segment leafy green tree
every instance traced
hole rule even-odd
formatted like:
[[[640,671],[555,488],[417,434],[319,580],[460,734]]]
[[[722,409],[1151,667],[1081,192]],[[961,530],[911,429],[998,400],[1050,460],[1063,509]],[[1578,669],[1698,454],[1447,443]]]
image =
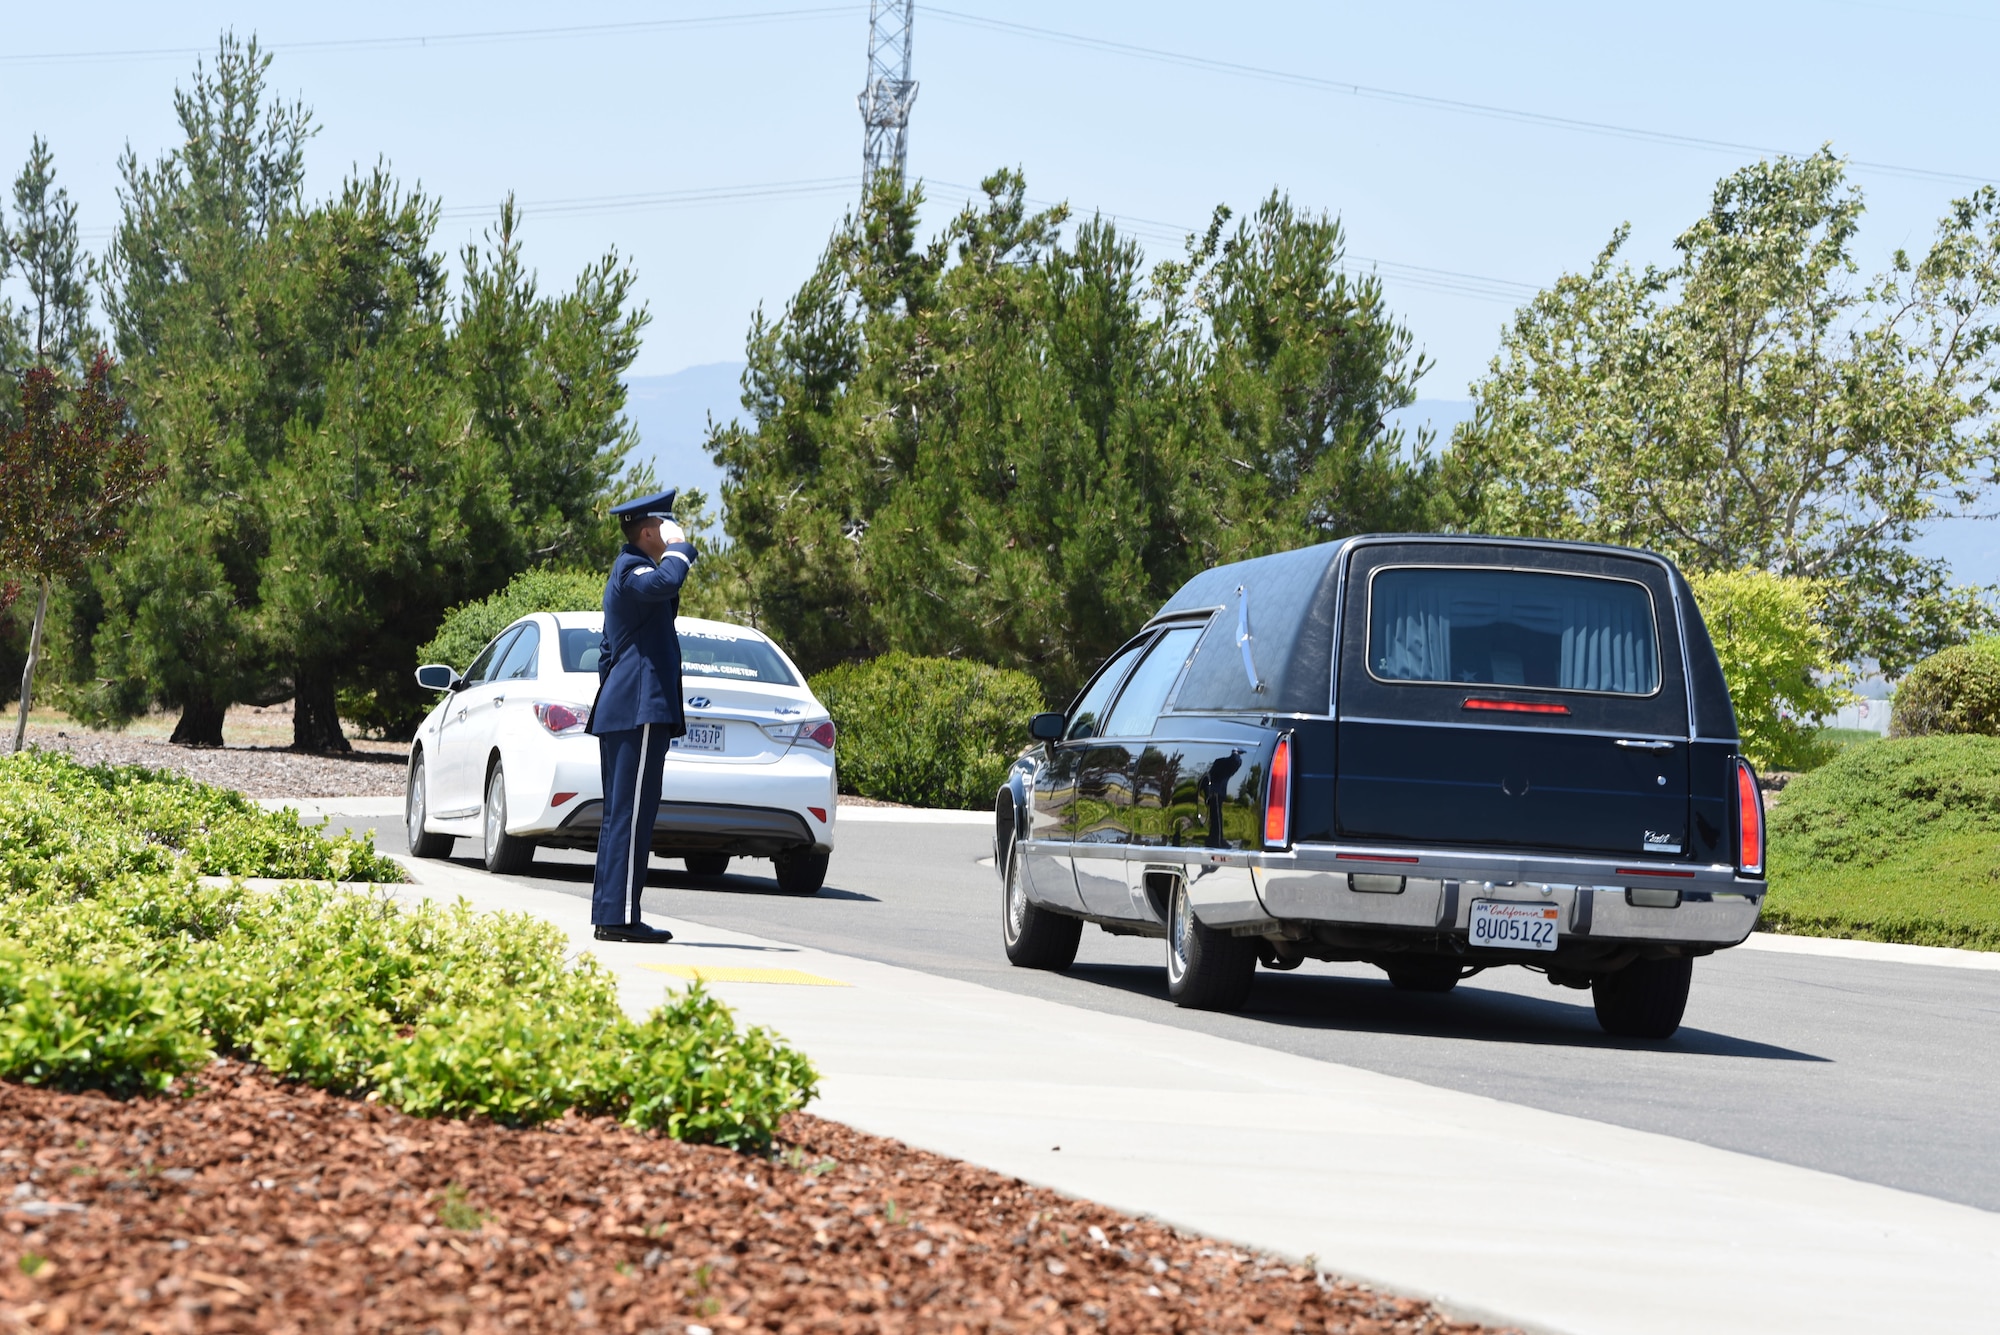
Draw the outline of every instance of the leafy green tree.
[[[304,146],[316,131],[305,106],[273,102],[268,89],[269,54],[225,34],[212,61],[198,64],[190,87],[174,93],[180,143],[149,166],[128,151],[120,161],[122,215],[107,256],[104,306],[129,380],[133,409],[153,439],[166,476],[132,517],[130,539],[122,555],[71,597],[63,625],[68,673],[61,698],[71,712],[100,723],[118,722],[157,704],[180,710],[173,741],[220,746],[224,713],[230,702],[278,703],[292,693],[285,665],[257,633],[257,598],[269,536],[258,485],[296,411],[314,412],[321,385],[310,355],[262,322],[272,313],[254,297],[277,257],[267,248],[300,207]]]
[[[1722,664],[1745,752],[1756,766],[1768,770],[1804,770],[1826,759],[1827,750],[1816,738],[1817,728],[1851,698],[1838,684],[1830,634],[1822,620],[1826,592],[1808,581],[1755,570],[1693,574],[1689,581]]]
[[[176,102],[185,141],[150,168],[126,158],[125,216],[113,249],[107,303],[121,347],[130,349],[136,415],[160,444],[168,478],[136,516],[131,548],[73,601],[71,708],[113,722],[157,703],[181,709],[175,740],[218,745],[228,704],[293,699],[295,748],[345,750],[342,715],[391,734],[413,727],[427,703],[410,678],[416,651],[451,605],[490,591],[538,560],[598,560],[616,539],[601,510],[633,436],[623,417],[623,379],[647,316],[630,305],[632,273],[612,254],[590,268],[570,292],[544,297],[521,260],[517,214],[509,203],[487,250],[468,249],[463,298],[451,299],[446,259],[432,250],[437,204],[400,186],[384,166],[352,176],[331,199],[309,203],[302,194],[302,147],[314,128],[303,106],[267,105],[268,57],[225,38],[215,61]]]
[[[1719,182],[1707,214],[1680,236],[1674,265],[1636,269],[1617,260],[1628,233],[1620,228],[1587,273],[1566,275],[1517,314],[1487,377],[1474,388],[1479,416],[1454,439],[1447,475],[1465,526],[1482,531],[1589,539],[1654,547],[1697,572],[1758,568],[1822,583],[1837,658],[1875,658],[1889,674],[1993,618],[1974,591],[1950,587],[1946,565],[1909,550],[1924,520],[1967,511],[2000,467],[2000,423],[1992,396],[2000,379],[2000,196],[1989,187],[1953,204],[1921,258],[1898,252],[1887,273],[1857,288],[1852,247],[1864,206],[1837,159],[1825,152],[1748,166]]]
[[[650,314],[630,301],[636,275],[613,250],[586,269],[569,292],[542,297],[536,277],[522,262],[519,214],[510,195],[484,252],[470,245],[463,251],[464,281],[451,347],[452,370],[471,404],[475,429],[498,449],[498,465],[509,482],[521,550],[519,566],[531,562],[607,561],[618,543],[616,526],[600,513],[600,502],[611,489],[638,491],[645,480],[623,474],[623,463],[638,436],[624,415],[626,373],[636,357]]]
[[[846,221],[779,319],[753,322],[743,398],[754,424],[714,432],[708,447],[724,468],[728,558],[759,618],[809,670],[893,650],[1022,668],[1059,698],[1188,575],[1211,562],[1315,541],[1330,533],[1422,523],[1430,473],[1383,427],[1383,413],[1410,400],[1424,364],[1409,361],[1410,337],[1385,314],[1378,285],[1345,275],[1338,223],[1301,214],[1277,195],[1231,232],[1225,211],[1185,259],[1147,273],[1140,249],[1100,218],[1065,232],[1066,210],[1030,210],[1020,173],[1002,172],[927,245],[917,235],[922,190],[879,181],[860,216]]]
[[[146,468],[147,441],[126,424],[125,405],[111,390],[112,371],[108,358],[100,352],[74,389],[48,366],[34,366],[21,377],[20,425],[0,436],[0,571],[29,579],[37,589],[37,604],[21,685],[19,718],[14,734],[13,751],[21,750],[32,702],[34,681],[52,585],[78,577],[91,559],[119,540],[116,514],[158,475]]]
[[[27,365],[46,366],[80,379],[90,367],[102,340],[90,321],[90,262],[80,248],[76,207],[63,188],[56,186],[53,154],[39,134],[32,139],[29,157],[13,186],[13,222],[0,221],[0,278],[16,271],[28,290],[25,304],[0,303],[0,316],[8,326],[6,372],[17,378]]]

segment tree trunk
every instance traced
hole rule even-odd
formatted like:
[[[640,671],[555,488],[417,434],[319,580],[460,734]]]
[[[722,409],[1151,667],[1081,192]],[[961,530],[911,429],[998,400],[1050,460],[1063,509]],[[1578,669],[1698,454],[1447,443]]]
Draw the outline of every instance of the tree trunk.
[[[340,727],[334,686],[331,678],[313,670],[300,670],[295,677],[293,751],[349,753],[352,749]]]
[[[33,680],[38,662],[40,645],[45,623],[50,589],[49,582],[45,577],[40,583],[37,609],[31,632],[29,650],[23,673],[20,696],[20,711],[13,741],[13,752],[18,753],[23,749],[28,718],[32,705]]]
[[[184,702],[181,715],[169,740],[176,744],[206,747],[221,747],[223,743],[223,727],[226,705],[206,698]]]

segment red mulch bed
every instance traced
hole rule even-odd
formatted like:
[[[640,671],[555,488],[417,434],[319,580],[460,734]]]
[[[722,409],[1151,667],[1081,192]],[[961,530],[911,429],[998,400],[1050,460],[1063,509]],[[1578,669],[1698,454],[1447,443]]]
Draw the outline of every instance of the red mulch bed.
[[[1142,1331],[1477,1332],[1420,1302],[1388,1296],[805,1115],[792,1117],[776,1158],[759,1159],[576,1118],[534,1131],[415,1117],[277,1082],[250,1066],[217,1062],[189,1096],[122,1101],[0,1084],[0,1330],[237,1331],[896,1331]]]

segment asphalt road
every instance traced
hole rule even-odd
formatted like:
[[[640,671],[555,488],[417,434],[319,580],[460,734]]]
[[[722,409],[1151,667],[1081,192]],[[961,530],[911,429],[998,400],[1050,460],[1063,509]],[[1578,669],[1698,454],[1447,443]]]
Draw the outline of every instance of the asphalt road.
[[[1737,950],[1699,960],[1685,1024],[1661,1045],[1611,1039],[1598,1030],[1587,993],[1553,987],[1537,974],[1510,967],[1478,975],[1444,996],[1398,993],[1371,967],[1310,962],[1290,973],[1259,972],[1247,1010],[1230,1016],[1179,1010],[1166,1000],[1161,941],[1114,937],[1087,927],[1076,966],[1063,976],[1011,968],[1002,953],[998,923],[1000,895],[985,828],[970,826],[844,822],[825,891],[810,900],[778,895],[766,862],[741,862],[744,874],[699,879],[655,858],[644,906],[650,911],[1206,1033],[1556,1112],[1668,1135],[2000,1212],[2000,973]],[[588,898],[588,856],[544,849],[527,881]],[[356,821],[354,829],[374,828],[383,851],[404,851],[399,824]],[[476,868],[477,841],[460,840],[455,860]]]

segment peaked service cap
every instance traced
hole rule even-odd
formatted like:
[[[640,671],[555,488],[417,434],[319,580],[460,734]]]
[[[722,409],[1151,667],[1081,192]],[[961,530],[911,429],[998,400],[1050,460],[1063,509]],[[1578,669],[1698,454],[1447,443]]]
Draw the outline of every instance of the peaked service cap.
[[[671,518],[671,510],[677,495],[677,488],[669,488],[659,493],[632,498],[612,507],[612,514],[622,521],[628,521],[638,518]]]

